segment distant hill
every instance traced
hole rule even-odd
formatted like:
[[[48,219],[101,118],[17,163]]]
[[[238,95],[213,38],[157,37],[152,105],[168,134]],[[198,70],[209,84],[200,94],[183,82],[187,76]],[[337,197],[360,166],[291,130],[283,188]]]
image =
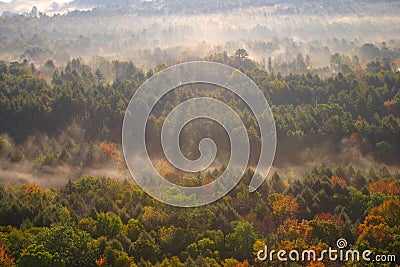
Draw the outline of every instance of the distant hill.
[[[302,1],[294,0],[192,0],[73,0],[64,4],[54,0],[12,0],[10,3],[0,2],[0,13],[6,11],[13,13],[19,13],[30,12],[33,6],[37,6],[39,11],[45,12],[49,14],[56,13],[62,13],[75,10],[86,10],[94,8],[99,8],[107,12],[108,8],[119,12],[132,12],[143,14],[197,14],[222,12],[237,9],[267,6],[276,7],[277,12],[282,14],[331,15],[344,15],[349,14],[368,15],[372,14],[379,15],[383,12],[397,15],[396,13],[400,7],[397,0],[344,0],[340,1],[322,0],[306,0]]]

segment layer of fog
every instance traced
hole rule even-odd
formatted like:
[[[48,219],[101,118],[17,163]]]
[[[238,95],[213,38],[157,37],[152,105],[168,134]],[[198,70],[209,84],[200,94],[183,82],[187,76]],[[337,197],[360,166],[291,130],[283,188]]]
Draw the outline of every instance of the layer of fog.
[[[31,141],[36,138],[32,138],[20,147],[26,157],[22,162],[16,163],[11,163],[5,152],[0,159],[0,182],[5,182],[13,184],[24,183],[35,183],[43,187],[53,188],[65,186],[68,181],[87,176],[102,177],[108,177],[120,180],[133,180],[123,158],[115,160],[100,161],[93,164],[84,164],[84,159],[88,154],[82,153],[82,159],[81,163],[75,165],[62,163],[51,166],[38,166],[35,160],[40,145]],[[345,140],[340,147],[333,147],[329,144],[322,144],[316,148],[309,148],[302,151],[298,152],[296,162],[288,161],[275,162],[270,170],[269,178],[275,171],[285,179],[290,180],[301,179],[305,173],[310,172],[314,167],[318,167],[322,164],[334,169],[340,166],[347,166],[352,165],[356,170],[358,169],[365,173],[373,167],[377,172],[383,166],[387,166],[389,172],[396,175],[400,174],[400,169],[398,165],[388,166],[380,162],[378,162],[368,155],[362,155],[357,147],[347,144]],[[227,162],[213,163],[210,168],[207,169],[202,173],[211,172],[215,169],[220,169],[222,165],[226,166]],[[158,169],[168,167],[168,163],[160,164],[158,160],[153,159],[153,165]],[[170,164],[169,169],[173,170]],[[163,169],[161,173],[167,171]],[[278,150],[279,148],[279,139],[278,141]]]
[[[11,138],[6,135],[2,135],[3,140],[7,140],[0,150],[0,182],[7,182],[12,184],[23,183],[35,183],[41,186],[49,188],[63,186],[70,180],[75,180],[79,178],[87,176],[116,178],[121,180],[132,179],[127,169],[121,153],[116,144],[117,153],[111,156],[104,153],[103,148],[104,143],[98,142],[88,142],[85,138],[84,130],[75,124],[72,124],[61,134],[55,137],[50,137],[44,134],[40,133],[31,136],[23,143],[16,145]],[[41,156],[45,156],[49,153],[55,153],[59,159],[54,162],[43,163]],[[24,156],[22,160],[18,162],[12,162],[11,155],[17,150],[21,151]],[[69,151],[70,157],[66,159],[61,159],[62,149],[67,146],[72,147]]]
[[[162,63],[173,64],[178,62],[199,59],[216,52],[227,51],[230,55],[238,48],[245,48],[253,59],[260,62],[270,57],[288,60],[299,53],[310,54],[313,62],[316,66],[327,66],[329,54],[337,52],[355,54],[357,47],[367,42],[376,43],[400,38],[400,6],[393,3],[380,3],[374,9],[372,4],[359,7],[353,13],[349,12],[342,15],[320,12],[317,6],[313,6],[316,14],[284,13],[280,5],[267,6],[255,8],[236,9],[220,13],[192,15],[173,14],[169,15],[143,15],[128,12],[101,10],[83,13],[72,13],[62,16],[21,19],[17,17],[4,20],[0,30],[1,35],[19,44],[4,42],[0,57],[7,60],[17,60],[24,56],[39,66],[48,59],[53,59],[59,64],[64,64],[69,59],[79,57],[89,60],[94,56],[102,56],[108,59],[131,60],[137,65],[148,68]],[[332,40],[341,40],[346,38],[347,44],[343,46],[336,46]]]
[[[381,162],[376,161],[371,155],[363,155],[357,146],[351,145],[349,144],[347,139],[344,139],[340,146],[332,146],[332,144],[322,144],[316,148],[308,148],[298,154],[297,163],[286,162],[282,161],[277,167],[276,163],[272,168],[268,176],[271,177],[275,171],[276,172],[287,180],[294,180],[302,178],[306,173],[310,172],[313,168],[321,166],[323,164],[333,170],[340,166],[346,167],[352,165],[356,170],[360,170],[364,174],[372,168],[377,172],[381,168],[385,166],[391,174],[400,175],[400,165],[387,165]]]

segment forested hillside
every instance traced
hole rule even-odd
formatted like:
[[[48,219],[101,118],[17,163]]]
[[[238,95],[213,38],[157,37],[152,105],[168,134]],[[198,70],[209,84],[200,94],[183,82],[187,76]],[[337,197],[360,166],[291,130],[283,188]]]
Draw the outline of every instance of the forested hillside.
[[[252,155],[248,170],[239,184],[223,200],[198,208],[177,208],[165,205],[151,198],[139,188],[127,174],[120,149],[121,125],[127,104],[136,89],[148,78],[167,66],[143,70],[131,62],[113,61],[105,65],[111,75],[105,75],[101,67],[93,70],[79,58],[69,61],[65,68],[56,67],[52,61],[46,62],[46,72],[27,62],[0,62],[0,178],[4,181],[0,187],[0,266],[123,266],[282,266],[280,261],[258,262],[256,253],[266,245],[273,249],[314,249],[318,251],[335,246],[338,238],[345,238],[352,249],[370,249],[375,254],[400,255],[400,177],[398,164],[400,155],[400,73],[381,60],[370,61],[364,69],[349,65],[347,71],[325,79],[313,74],[283,74],[266,71],[248,57],[247,52],[239,49],[234,55],[215,54],[205,59],[236,66],[254,80],[270,103],[275,119],[278,137],[277,153],[272,174],[257,192],[249,193],[247,187],[252,176],[252,165],[257,156],[260,139],[258,128],[253,115],[239,99],[222,89],[200,84],[182,86],[163,98],[154,110],[147,124],[150,151],[157,168],[166,178],[177,183],[196,185],[205,184],[219,176],[224,168],[224,157],[216,168],[202,173],[189,174],[173,169],[163,160],[159,140],[160,129],[169,111],[179,103],[198,95],[209,96],[229,104],[240,116],[247,128],[251,143]],[[182,138],[189,142],[183,151],[189,153],[203,137],[214,137],[225,155],[228,148],[218,125],[204,121],[206,131],[184,132]],[[86,176],[85,170],[107,165],[119,172]],[[287,266],[339,266],[337,261],[291,263]],[[378,266],[377,263],[358,263],[350,261],[344,266]],[[10,177],[10,173],[21,173],[29,167],[30,176]],[[73,170],[73,175],[64,176],[55,170]],[[291,173],[288,166],[297,167],[304,171]],[[57,186],[47,186],[52,179],[57,180]]]
[[[240,49],[229,58],[224,54],[212,56],[206,59],[232,65],[244,71],[260,88],[272,106],[279,140],[277,163],[294,160],[289,153],[299,154],[302,150],[329,142],[340,151],[340,148],[353,147],[360,150],[362,154],[372,156],[378,162],[392,164],[398,161],[400,142],[398,138],[400,134],[400,74],[379,61],[371,61],[365,70],[351,71],[345,75],[340,73],[332,78],[322,79],[316,75],[306,74],[299,74],[283,76],[279,73],[269,73],[259,68],[247,57],[242,57]],[[47,134],[51,138],[56,138],[73,124],[85,130],[84,140],[89,142],[100,141],[120,143],[122,119],[129,100],[139,85],[156,72],[166,67],[164,65],[145,71],[128,62],[113,61],[110,65],[110,70],[116,79],[109,83],[100,69],[92,70],[78,58],[68,63],[65,69],[56,69],[50,77],[50,84],[41,78],[45,74],[37,70],[33,64],[2,62],[0,66],[1,83],[0,100],[0,132],[7,135],[18,144],[22,144],[30,136],[38,132]],[[250,111],[243,103],[225,90],[199,85],[182,86],[163,98],[161,102],[156,106],[148,123],[149,138],[155,138],[151,143],[156,144],[162,123],[171,109],[179,103],[198,95],[211,96],[231,105],[244,121],[256,152],[259,139],[258,127]],[[46,151],[57,154],[67,154],[73,151],[59,147],[56,151]],[[210,125],[205,135],[210,136],[215,128]],[[193,142],[201,137],[192,134]]]
[[[2,244],[0,262],[5,266],[34,266],[227,266],[279,266],[280,262],[258,263],[254,254],[266,244],[274,249],[304,249],[313,248],[320,250],[329,246],[334,247],[338,238],[345,238],[353,249],[370,249],[377,254],[399,255],[399,216],[400,208],[398,179],[384,168],[363,173],[351,167],[339,167],[332,169],[322,165],[312,170],[300,181],[286,182],[277,174],[256,193],[248,194],[247,185],[250,172],[229,195],[214,203],[200,208],[183,209],[164,205],[149,197],[131,182],[105,178],[85,177],[58,189],[49,190],[30,184],[14,186],[7,184],[1,186],[0,224],[9,226],[1,227],[0,240]],[[298,266],[337,266],[335,262],[319,263],[298,262]],[[368,266],[364,261],[360,266]]]

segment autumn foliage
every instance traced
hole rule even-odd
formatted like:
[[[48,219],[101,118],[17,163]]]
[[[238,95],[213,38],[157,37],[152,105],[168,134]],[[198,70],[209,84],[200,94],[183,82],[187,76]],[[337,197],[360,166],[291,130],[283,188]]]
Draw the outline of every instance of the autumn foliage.
[[[291,218],[295,216],[298,210],[298,204],[295,197],[291,195],[289,195],[277,194],[272,202],[272,210],[273,214],[279,218]]]
[[[399,253],[399,248],[396,244],[396,239],[400,232],[398,227],[400,224],[400,200],[388,200],[380,205],[371,209],[361,225],[360,223],[358,228],[359,234],[358,239],[358,243],[373,247],[378,250],[387,251],[388,248],[392,250],[393,253]],[[394,244],[389,244],[394,241]]]
[[[7,253],[5,246],[2,244],[0,247],[0,267],[11,267],[16,266],[13,258],[9,255]]]
[[[98,258],[95,262],[96,266],[103,267],[108,267],[107,262],[106,264],[106,259],[103,257]]]
[[[331,179],[331,184],[334,185],[338,183],[339,184],[342,186],[346,186],[347,184],[346,180],[344,180],[344,179],[337,176],[332,176]]]
[[[400,189],[399,188],[394,182],[390,182],[376,181],[378,182],[371,183],[369,186],[369,191],[372,193],[382,193],[386,195],[394,195],[392,196],[399,194]]]
[[[116,144],[114,143],[102,143],[101,145],[103,153],[104,153],[109,156],[115,156],[117,153]]]

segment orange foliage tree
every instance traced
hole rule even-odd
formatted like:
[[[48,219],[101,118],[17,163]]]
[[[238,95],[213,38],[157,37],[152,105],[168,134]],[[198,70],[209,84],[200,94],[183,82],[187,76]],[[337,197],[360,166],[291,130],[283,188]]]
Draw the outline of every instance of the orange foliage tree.
[[[346,181],[342,178],[337,176],[332,176],[331,179],[331,183],[334,187],[335,184],[340,184],[341,186],[345,186],[347,185]]]
[[[400,200],[388,200],[380,205],[371,209],[363,222],[358,228],[359,232],[357,243],[361,246],[366,248],[371,247],[378,249],[384,249],[391,248],[393,249],[392,253],[400,253],[399,248],[395,241],[400,234]],[[397,237],[394,240],[393,237]]]
[[[386,195],[396,195],[398,194],[400,190],[398,186],[393,182],[389,182],[377,181],[378,182],[371,183],[369,186],[369,191],[372,193],[382,193]]]
[[[236,267],[250,267],[250,265],[248,261],[246,260],[242,262],[241,262],[236,265]]]
[[[17,266],[16,265],[14,261],[14,258],[7,254],[5,246],[2,244],[0,247],[0,266],[9,267]]]
[[[295,197],[291,195],[275,194],[271,196],[270,201],[273,214],[281,221],[288,218],[294,218],[297,213],[299,206]]]
[[[98,258],[95,262],[96,266],[103,267],[107,267],[109,266],[106,261],[106,258],[105,257],[102,257]]]
[[[323,267],[325,266],[323,262],[318,261],[314,262],[313,261],[311,262],[306,266],[309,267]]]
[[[307,242],[311,241],[312,233],[312,227],[309,226],[309,221],[305,220],[303,220],[299,222],[295,219],[287,219],[278,227],[278,231],[277,232],[280,239],[285,240],[290,240],[295,241],[293,240],[301,239]]]

